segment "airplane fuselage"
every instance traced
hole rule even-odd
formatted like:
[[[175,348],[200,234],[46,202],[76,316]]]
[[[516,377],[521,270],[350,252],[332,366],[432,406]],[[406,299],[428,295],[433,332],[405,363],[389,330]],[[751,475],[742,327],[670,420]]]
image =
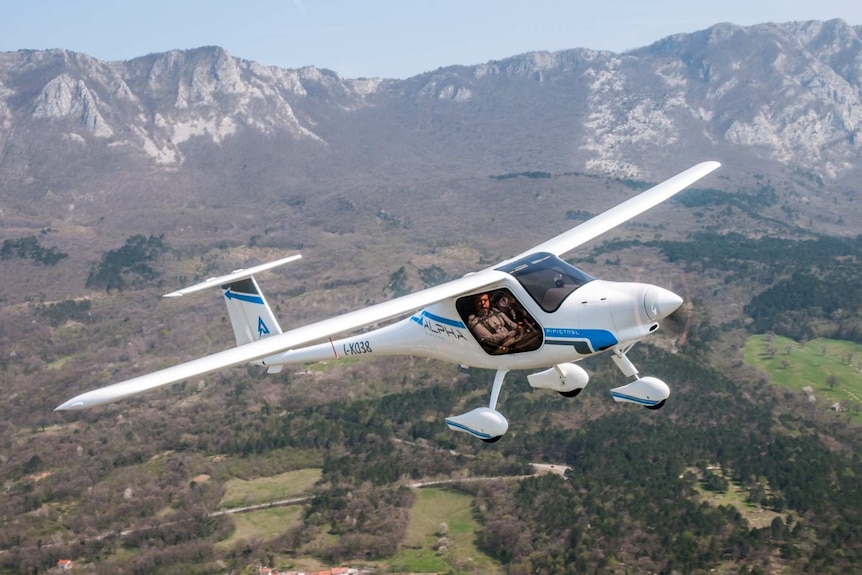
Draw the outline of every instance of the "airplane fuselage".
[[[406,354],[443,360],[471,367],[500,370],[533,369],[579,360],[614,347],[627,347],[657,329],[660,320],[678,307],[683,300],[666,289],[649,284],[595,280],[582,272],[574,286],[570,269],[581,271],[550,256],[543,261],[544,268],[554,267],[546,274],[548,286],[525,280],[523,275],[512,275],[480,292],[447,299],[425,308],[398,322],[359,334],[285,352],[265,359],[261,363],[268,366],[322,361],[352,357],[368,357]],[[554,290],[559,290],[562,296],[555,299]],[[488,334],[496,328],[502,335]]]

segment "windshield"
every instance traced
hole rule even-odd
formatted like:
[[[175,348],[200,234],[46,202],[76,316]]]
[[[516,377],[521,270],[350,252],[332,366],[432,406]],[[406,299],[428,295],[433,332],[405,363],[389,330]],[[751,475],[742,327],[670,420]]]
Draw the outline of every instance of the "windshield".
[[[497,269],[508,273],[515,277],[529,294],[544,311],[550,313],[556,311],[565,299],[569,295],[579,287],[595,279],[585,272],[549,253],[539,252],[525,257]]]

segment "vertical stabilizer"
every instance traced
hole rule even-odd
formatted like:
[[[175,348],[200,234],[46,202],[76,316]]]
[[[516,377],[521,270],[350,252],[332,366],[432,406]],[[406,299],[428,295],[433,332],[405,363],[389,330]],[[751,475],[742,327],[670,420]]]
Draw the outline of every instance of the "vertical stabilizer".
[[[261,291],[254,277],[250,276],[222,286],[226,305],[238,346],[244,345],[282,332],[280,327]]]

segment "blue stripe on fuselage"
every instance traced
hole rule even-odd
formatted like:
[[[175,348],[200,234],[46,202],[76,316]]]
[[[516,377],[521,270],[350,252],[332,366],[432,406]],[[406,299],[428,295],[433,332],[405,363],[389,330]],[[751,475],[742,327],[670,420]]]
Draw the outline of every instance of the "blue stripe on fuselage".
[[[465,326],[462,322],[435,315],[423,310],[421,314],[412,316],[411,320],[422,326],[422,319],[426,318],[439,323],[453,327],[464,329]]]
[[[555,345],[571,345],[573,340],[588,341],[594,351],[599,351],[617,344],[618,340],[612,333],[606,330],[594,329],[552,328],[545,328],[544,332],[545,336],[545,343]]]

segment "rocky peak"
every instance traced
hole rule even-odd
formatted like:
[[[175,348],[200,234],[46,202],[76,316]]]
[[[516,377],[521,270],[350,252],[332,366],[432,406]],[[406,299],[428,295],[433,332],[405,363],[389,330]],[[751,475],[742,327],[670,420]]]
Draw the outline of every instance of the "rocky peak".
[[[91,92],[83,80],[77,80],[64,73],[51,80],[43,89],[35,100],[33,111],[33,117],[39,119],[57,120],[62,119],[69,119],[80,124],[85,129],[96,137],[105,138],[112,136],[113,131],[103,118],[99,110],[99,100],[97,95]]]
[[[721,23],[699,32],[669,36],[646,47],[619,54],[580,48],[555,52],[531,52],[475,66],[451,66],[404,80],[344,79],[335,71],[316,68],[284,69],[236,58],[214,46],[148,55],[125,62],[104,62],[65,50],[28,51],[0,54],[0,146],[12,138],[12,126],[27,119],[59,140],[108,144],[112,149],[139,150],[157,163],[175,165],[184,161],[191,141],[222,145],[238,135],[287,137],[303,146],[326,146],[330,140],[355,141],[344,130],[370,129],[376,136],[362,151],[405,139],[427,151],[427,138],[441,142],[442,149],[481,148],[483,134],[493,133],[494,145],[517,148],[527,136],[537,149],[570,150],[563,162],[596,171],[641,178],[644,164],[701,148],[708,157],[745,149],[747,155],[800,167],[830,178],[853,170],[860,156],[855,144],[862,121],[862,41],[859,28],[834,20],[748,26]],[[405,131],[403,118],[416,118],[416,109],[423,111],[422,130]],[[448,128],[459,124],[458,136]]]

